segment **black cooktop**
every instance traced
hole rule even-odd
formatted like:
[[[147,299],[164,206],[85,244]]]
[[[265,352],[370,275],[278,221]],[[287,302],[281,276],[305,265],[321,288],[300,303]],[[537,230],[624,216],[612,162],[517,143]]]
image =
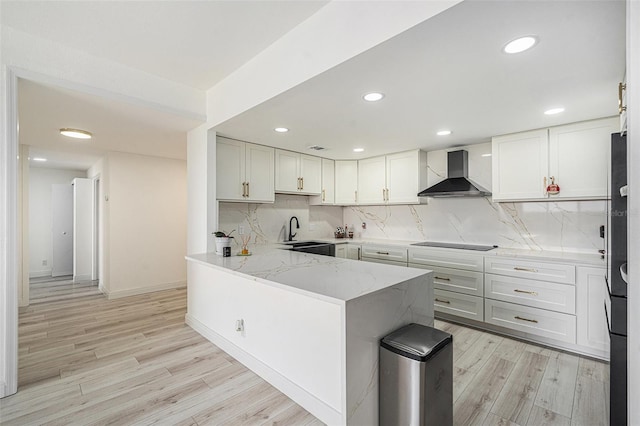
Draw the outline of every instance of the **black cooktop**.
[[[422,246],[444,248],[460,249],[467,250],[484,251],[488,251],[498,247],[497,245],[490,246],[482,245],[476,245],[457,243],[430,242],[421,242],[419,243],[415,243],[410,245],[418,246]]]

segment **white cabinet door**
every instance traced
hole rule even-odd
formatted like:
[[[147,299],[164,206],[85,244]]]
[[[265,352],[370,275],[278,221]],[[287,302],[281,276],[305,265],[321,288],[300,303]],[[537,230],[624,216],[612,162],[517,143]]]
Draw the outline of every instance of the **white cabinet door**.
[[[386,200],[386,160],[385,156],[381,156],[358,161],[358,204],[384,204]]]
[[[337,160],[335,163],[335,203],[338,204],[352,205],[357,203],[358,162],[355,160]]]
[[[420,159],[421,151],[415,150],[386,156],[386,176],[387,202],[390,204],[398,204],[415,203],[420,202],[417,193],[426,187],[426,178],[421,183],[420,176],[426,176],[426,155],[423,155],[425,164],[421,164]],[[421,173],[421,168],[425,170]]]
[[[348,244],[347,249],[347,257],[348,259],[357,260],[361,260],[361,246],[359,245]]]
[[[578,267],[577,272],[576,296],[577,296],[576,312],[577,320],[577,345],[595,349],[601,356],[609,357],[610,348],[607,324],[604,307],[605,299],[608,299],[607,290],[605,279],[605,270],[600,268]]]
[[[492,173],[493,185],[492,192],[494,201],[501,201],[535,199],[546,199],[546,182],[548,167],[548,129],[533,131],[496,137],[492,138]]]
[[[596,120],[551,128],[549,132],[549,177],[555,177],[555,183],[560,186],[560,192],[556,195],[549,195],[549,198],[568,199],[603,199],[607,198],[608,174],[611,133],[616,132],[617,118]]]
[[[321,195],[323,204],[333,204],[335,201],[335,162],[332,160],[322,159],[322,191]]]
[[[300,173],[299,175],[301,180],[300,185],[300,193],[309,194],[320,194],[322,189],[322,158],[300,154]]]
[[[347,258],[347,245],[345,244],[337,244],[335,248],[335,257],[340,258]]]
[[[279,192],[298,193],[300,188],[300,176],[299,172],[300,154],[289,151],[275,149],[275,191]]]
[[[233,140],[222,138],[217,138],[216,149],[216,199],[224,201],[246,201],[244,186],[245,180],[245,143]]]
[[[274,183],[274,148],[247,143],[245,147],[245,168],[246,193],[247,197],[245,197],[248,201],[267,202],[275,202]]]

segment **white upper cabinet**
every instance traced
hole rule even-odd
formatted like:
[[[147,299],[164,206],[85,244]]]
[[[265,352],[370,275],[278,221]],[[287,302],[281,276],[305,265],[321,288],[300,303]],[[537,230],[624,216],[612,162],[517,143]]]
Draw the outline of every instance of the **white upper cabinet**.
[[[321,159],[322,173],[322,178],[321,195],[312,197],[310,199],[310,205],[333,205],[335,202],[335,164],[334,160],[326,159]]]
[[[358,161],[358,204],[383,204],[386,200],[386,166],[385,157],[381,156]]]
[[[413,150],[413,151],[403,152],[386,156],[386,173],[387,203],[405,204],[425,202],[427,199],[420,199],[416,194],[427,187],[427,155],[425,151]]]
[[[358,195],[358,160],[335,160],[335,204],[342,205],[351,205],[356,204]]]
[[[390,155],[366,159],[358,161],[358,204],[416,204],[422,201],[416,194],[426,187],[427,166],[426,161],[426,153],[418,150],[413,150]]]
[[[493,201],[499,201],[603,199],[607,197],[607,185],[609,169],[610,134],[616,131],[616,118],[607,118],[545,129],[495,137],[492,139]],[[560,187],[558,194],[547,193],[547,187],[553,182]]]
[[[322,169],[321,158],[293,152],[290,151],[275,149],[275,166],[276,170],[275,181],[275,191],[285,193],[306,194],[317,195],[321,193],[321,183]]]
[[[217,138],[216,151],[216,199],[223,201],[270,202],[274,202],[275,198],[274,191],[274,148],[242,142],[224,138]]]

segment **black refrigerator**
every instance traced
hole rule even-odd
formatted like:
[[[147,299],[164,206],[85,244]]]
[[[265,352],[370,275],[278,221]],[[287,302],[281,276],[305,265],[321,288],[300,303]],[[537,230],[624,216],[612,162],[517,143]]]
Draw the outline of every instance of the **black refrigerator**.
[[[608,212],[608,222],[609,226],[607,246],[608,254],[606,282],[608,298],[605,302],[605,309],[609,330],[610,344],[610,425],[627,425],[627,279],[626,275],[627,259],[627,198],[626,194],[627,186],[627,147],[626,136],[619,133],[613,133],[611,139],[611,169],[610,198]]]

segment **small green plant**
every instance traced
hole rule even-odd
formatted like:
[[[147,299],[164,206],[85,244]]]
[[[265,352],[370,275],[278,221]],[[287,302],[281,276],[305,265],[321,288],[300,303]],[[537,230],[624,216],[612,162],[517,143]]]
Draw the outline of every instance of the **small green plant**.
[[[215,236],[216,237],[222,237],[235,238],[230,235],[235,231],[235,229],[233,230],[227,234],[223,231],[217,231],[213,233]]]

